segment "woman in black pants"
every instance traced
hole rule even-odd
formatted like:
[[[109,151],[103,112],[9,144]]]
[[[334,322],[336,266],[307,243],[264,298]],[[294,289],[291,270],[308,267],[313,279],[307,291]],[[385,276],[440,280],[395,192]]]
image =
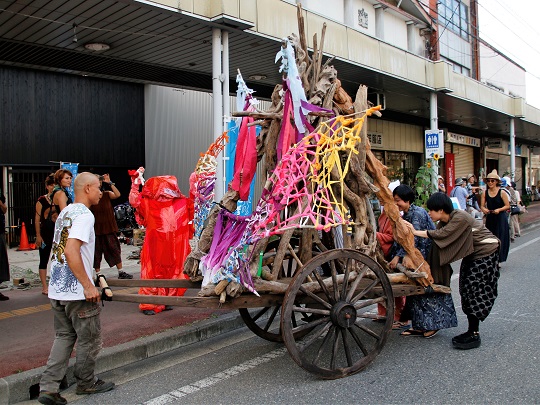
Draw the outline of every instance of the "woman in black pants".
[[[479,332],[479,322],[485,320],[490,313],[497,295],[497,284],[500,273],[498,269],[499,251],[499,241],[481,222],[476,220],[464,210],[454,210],[451,200],[446,194],[438,192],[432,195],[427,202],[430,217],[434,222],[438,221],[436,230],[418,231],[410,227],[414,235],[432,239],[432,250],[428,259],[432,268],[449,266],[453,262],[463,258],[460,269],[459,288],[463,310],[467,317],[469,325],[467,332],[454,337],[452,341],[455,348],[460,349],[470,349],[479,347],[481,343]]]

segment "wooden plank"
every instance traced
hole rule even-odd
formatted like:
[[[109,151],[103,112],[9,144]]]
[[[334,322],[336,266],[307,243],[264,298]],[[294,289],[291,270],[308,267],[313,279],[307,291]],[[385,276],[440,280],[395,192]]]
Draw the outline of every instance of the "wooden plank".
[[[281,305],[283,298],[281,295],[267,295],[259,297],[252,295],[243,295],[221,304],[218,297],[196,297],[174,296],[154,296],[118,293],[113,293],[112,301],[154,304],[157,305],[167,305],[196,308],[219,309],[232,309],[247,308],[268,307]]]
[[[107,280],[108,285],[112,287],[151,287],[174,288],[194,288],[201,289],[201,282],[192,282],[187,279],[142,279],[138,280],[130,279],[115,279],[111,278]]]

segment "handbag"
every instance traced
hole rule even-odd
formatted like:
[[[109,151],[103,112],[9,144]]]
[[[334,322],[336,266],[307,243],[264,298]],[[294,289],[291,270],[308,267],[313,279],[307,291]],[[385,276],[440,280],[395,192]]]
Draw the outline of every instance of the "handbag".
[[[517,215],[521,213],[521,210],[519,206],[517,205],[511,205],[510,207],[511,215]]]

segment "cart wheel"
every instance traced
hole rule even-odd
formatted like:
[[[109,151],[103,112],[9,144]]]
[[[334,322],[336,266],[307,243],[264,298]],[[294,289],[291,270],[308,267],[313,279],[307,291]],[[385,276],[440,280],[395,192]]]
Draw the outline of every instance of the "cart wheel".
[[[392,288],[386,274],[376,262],[362,253],[348,249],[336,249],[322,253],[306,263],[289,286],[284,298],[281,320],[281,328],[285,344],[293,360],[304,369],[325,379],[336,379],[359,372],[372,362],[385,344],[392,325],[394,309]],[[379,321],[376,310],[379,302],[387,307],[387,319]],[[290,321],[308,313],[307,322],[297,326]],[[321,275],[323,266],[331,269],[331,276]],[[308,331],[303,339],[298,337],[298,332]],[[313,294],[314,288],[319,292]],[[299,302],[305,305],[300,307]]]
[[[270,328],[275,319],[281,315],[281,306],[277,306],[273,307],[266,307],[256,308],[250,311],[249,309],[244,308],[240,308],[239,311],[242,318],[247,327],[258,336],[269,341],[276,342],[283,342],[283,339],[281,335],[281,330],[271,331]]]
[[[264,307],[251,309],[241,308],[239,310],[241,317],[248,328],[258,336],[269,341],[276,342],[283,342],[281,328],[274,331],[269,330],[272,324],[277,318],[279,320],[281,316],[281,305],[273,307]],[[291,255],[287,252],[284,262],[281,267],[279,274],[279,278],[288,276],[293,274],[296,269],[296,266]],[[268,244],[265,253],[278,250],[279,240],[274,240]],[[296,327],[304,323],[303,319],[307,319],[305,315],[298,320],[294,319],[291,321]],[[291,244],[295,249],[299,243],[297,238],[291,238]],[[295,335],[298,337],[305,335],[308,331],[302,331]],[[271,270],[272,262],[265,267],[269,271]]]

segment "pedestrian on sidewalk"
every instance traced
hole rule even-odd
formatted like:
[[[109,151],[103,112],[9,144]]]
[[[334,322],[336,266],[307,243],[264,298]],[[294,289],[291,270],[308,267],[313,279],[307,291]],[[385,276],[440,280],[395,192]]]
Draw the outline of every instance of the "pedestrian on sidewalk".
[[[465,210],[467,209],[467,203],[468,193],[465,187],[465,183],[463,179],[461,178],[456,178],[455,181],[455,186],[452,190],[450,194],[450,197],[454,197],[458,200],[460,207],[460,209]]]
[[[479,187],[473,185],[477,179],[473,173],[468,174],[466,179],[467,181],[466,188],[468,196],[467,197],[467,212],[475,218],[482,219],[482,213],[479,206],[478,201],[478,191]]]
[[[55,186],[51,195],[51,199],[55,208],[57,214],[61,212],[65,207],[73,202],[68,192],[69,187],[71,186],[73,174],[69,170],[65,169],[60,169],[55,172],[54,176],[55,182]]]
[[[509,193],[502,190],[500,186],[501,180],[497,173],[496,168],[487,175],[485,180],[487,185],[487,190],[481,196],[481,209],[486,217],[485,225],[500,241],[499,259],[500,263],[506,262],[508,255],[510,243],[510,238],[508,218],[506,211],[510,209],[509,197]]]
[[[6,199],[4,195],[1,195],[0,198],[0,283],[6,281],[10,280],[9,262],[8,260],[6,240],[5,233],[6,226],[5,225],[5,214],[7,211]],[[0,301],[10,300],[8,299],[10,298],[0,293]]]
[[[98,204],[90,208],[95,218],[95,223],[94,227],[96,236],[96,244],[94,256],[94,267],[96,274],[100,272],[101,263],[103,256],[109,267],[116,266],[118,271],[118,279],[131,279],[134,277],[122,270],[123,266],[121,256],[121,246],[117,234],[119,230],[116,221],[111,201],[120,197],[121,193],[111,180],[109,174],[98,175],[103,196]]]
[[[441,192],[445,193],[446,191],[445,185],[444,182],[444,178],[440,175],[438,175],[438,191]]]
[[[516,237],[520,237],[519,215],[521,212],[520,206],[522,205],[520,194],[516,189],[516,183],[507,178],[507,189],[510,194],[510,219],[509,223],[510,227],[510,238],[511,242],[514,242]]]
[[[46,279],[48,262],[51,253],[54,231],[54,223],[50,218],[52,204],[51,195],[55,185],[54,174],[50,174],[45,181],[45,186],[47,190],[46,194],[39,197],[35,207],[35,218],[34,222],[36,234],[36,245],[38,248],[40,260],[38,268],[39,270],[39,275],[42,285],[42,294],[47,295],[48,293],[48,287]]]
[[[39,402],[46,405],[63,405],[68,402],[58,393],[60,384],[66,373],[70,356],[77,342],[74,373],[77,382],[76,395],[106,392],[114,388],[114,383],[96,378],[94,374],[96,359],[102,344],[101,338],[100,309],[99,302],[102,296],[92,281],[93,271],[92,266],[95,246],[94,217],[88,207],[98,204],[102,194],[98,178],[93,174],[84,171],[75,179],[75,203],[67,206],[58,216],[55,227],[49,295],[54,318],[55,339],[40,384]]]
[[[436,230],[420,231],[409,225],[411,232],[417,237],[432,239],[432,248],[429,259],[432,272],[435,273],[446,267],[446,272],[451,275],[452,270],[449,264],[463,258],[460,269],[459,288],[463,312],[467,315],[469,325],[468,331],[453,338],[452,342],[455,348],[465,350],[479,347],[481,343],[479,332],[479,322],[485,320],[491,311],[498,293],[497,289],[500,272],[497,268],[499,241],[482,223],[463,211],[453,209],[452,202],[449,197],[442,193],[435,193],[427,200],[427,206],[431,219],[438,224]]]

